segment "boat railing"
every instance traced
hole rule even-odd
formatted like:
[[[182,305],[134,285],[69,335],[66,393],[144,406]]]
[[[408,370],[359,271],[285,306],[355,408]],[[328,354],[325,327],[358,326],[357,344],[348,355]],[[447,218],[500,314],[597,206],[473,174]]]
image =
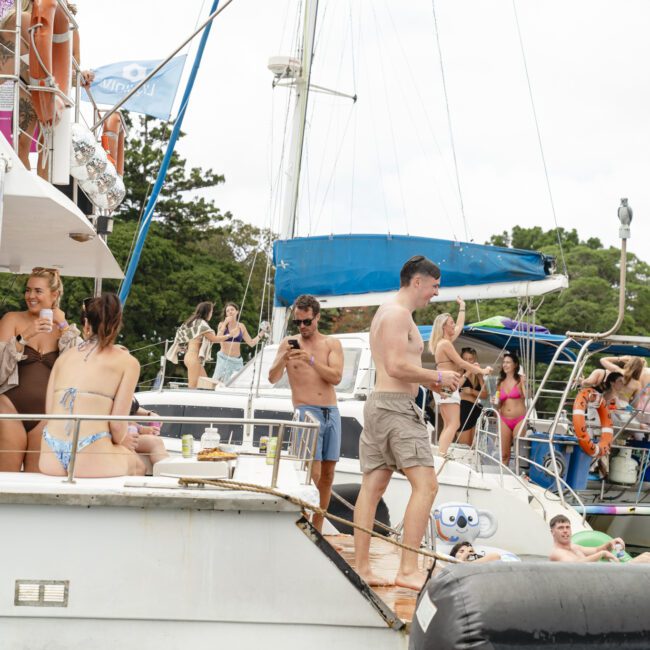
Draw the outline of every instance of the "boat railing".
[[[477,424],[477,435],[476,454],[481,456],[480,463],[504,465],[499,470],[502,478],[504,470],[516,476],[525,476],[527,470],[533,467],[549,477],[555,484],[552,490],[557,494],[559,483],[562,494],[562,500],[564,506],[577,508],[584,513],[584,497],[580,497],[581,490],[575,489],[563,476],[562,465],[551,452],[559,444],[571,448],[570,455],[583,453],[576,438],[568,440],[565,436],[573,436],[570,422],[559,422],[556,428],[556,433],[563,436],[562,441],[553,440],[547,435],[553,423],[551,419],[532,418],[526,431],[513,440],[513,457],[516,468],[511,472],[510,468],[502,463],[499,457],[489,451],[489,445],[481,444],[481,437],[486,436],[498,440],[498,418],[486,415],[486,419],[480,418]],[[609,483],[603,478],[600,482],[600,495],[602,501],[606,487],[635,489],[635,499],[622,499],[621,503],[632,504],[642,504],[642,493],[646,471],[650,465],[650,448],[625,444],[616,444],[616,438],[624,431],[643,434],[649,433],[646,429],[630,427],[630,423],[640,412],[637,408],[630,411],[626,409],[618,412],[626,416],[622,426],[615,426],[616,434],[610,449],[614,451],[633,450],[638,457],[638,473],[636,481],[628,485]],[[532,444],[543,445],[548,448],[549,464],[543,465],[533,460],[530,448]],[[603,428],[598,424],[589,422],[589,428],[596,432]],[[570,504],[564,502],[568,494],[572,500]],[[545,435],[539,437],[540,432]]]
[[[492,465],[496,464],[499,470],[501,487],[503,487],[503,477],[505,473],[513,477],[541,507],[546,520],[546,509],[543,502],[535,492],[531,489],[528,478],[504,463],[501,458],[501,423],[498,412],[494,409],[489,407],[484,409],[477,423],[477,439],[475,447],[475,452],[481,469],[484,461]],[[520,461],[524,461],[534,466],[554,479],[559,480],[560,485],[572,495],[580,506],[585,507],[576,491],[560,476],[556,476],[551,467],[546,467],[526,456],[519,457],[517,444],[520,440],[534,440],[523,436],[518,436],[515,440],[515,457]],[[485,445],[485,449],[482,449],[481,436],[488,438],[493,437],[496,441],[496,456],[489,451],[489,445]],[[519,464],[515,462],[515,469]],[[496,428],[496,431],[489,430]],[[567,504],[562,504],[568,508]]]
[[[17,414],[0,414],[0,421],[59,421],[72,422],[73,426],[71,441],[71,455],[64,483],[74,483],[75,470],[81,422],[132,422],[136,419],[138,423],[201,424],[208,426],[250,425],[268,427],[269,439],[278,438],[274,454],[271,481],[271,488],[277,488],[281,460],[299,461],[301,470],[305,472],[305,485],[310,483],[320,427],[320,423],[307,412],[304,420],[286,420],[251,418],[235,418],[171,416],[132,416],[73,414]],[[254,453],[258,456],[260,450],[242,443],[242,453]],[[3,450],[13,454],[15,450]]]
[[[483,460],[492,464],[496,463],[498,465],[500,477],[500,486],[504,487],[503,480],[504,472],[513,478],[527,492],[530,497],[538,503],[543,513],[545,520],[547,519],[547,514],[545,506],[543,502],[526,481],[501,460],[502,439],[501,422],[497,410],[491,407],[484,407],[480,416],[477,422],[476,431],[476,441],[474,447],[476,465],[479,470],[483,468]],[[481,448],[480,436],[493,436],[496,440],[496,446],[498,458],[489,453],[487,444],[485,450]],[[496,422],[496,432],[489,431],[489,421]]]

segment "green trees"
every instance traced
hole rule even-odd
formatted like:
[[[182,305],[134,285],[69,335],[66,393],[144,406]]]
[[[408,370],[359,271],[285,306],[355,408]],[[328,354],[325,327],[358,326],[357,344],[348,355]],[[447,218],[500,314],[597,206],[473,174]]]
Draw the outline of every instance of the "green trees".
[[[154,217],[124,312],[124,326],[119,341],[135,353],[142,365],[141,380],[151,381],[156,374],[165,339],[173,338],[176,327],[193,312],[198,301],[210,300],[216,304],[212,323],[216,328],[224,303],[230,301],[243,305],[242,320],[253,335],[257,330],[268,260],[265,252],[273,238],[271,234],[234,219],[230,213],[223,213],[209,200],[196,196],[197,192],[224,183],[224,176],[199,168],[187,169],[186,161],[174,152],[161,196],[157,203]],[[126,199],[115,215],[114,232],[108,237],[108,244],[121,266],[125,268],[143,209],[156,177],[171,129],[170,125],[139,115],[134,123],[127,114],[129,128],[124,180],[127,191]],[[65,278],[62,306],[71,320],[77,322],[83,299],[93,294],[93,279]],[[4,302],[0,307],[0,315],[6,311],[24,309],[23,293],[25,278],[8,274],[0,274],[0,288]],[[104,291],[118,291],[119,281],[103,280]],[[270,317],[268,292],[262,318]],[[179,365],[175,374],[184,375],[185,368]],[[251,351],[243,345],[243,353],[246,358]]]
[[[175,152],[126,306],[120,342],[135,351],[143,366],[143,379],[154,378],[164,339],[172,338],[179,323],[190,315],[198,301],[209,300],[215,302],[215,327],[225,301],[243,304],[242,320],[253,335],[260,320],[270,318],[273,277],[267,255],[273,235],[236,219],[196,193],[225,182],[225,177],[211,170],[187,169],[186,161]],[[596,237],[581,240],[576,230],[513,227],[512,231],[495,234],[488,243],[540,251],[556,257],[561,271],[560,240],[570,280],[569,289],[538,300],[537,322],[557,333],[573,330],[605,330],[616,320],[619,273],[619,250],[604,247]],[[121,266],[125,268],[142,211],[157,174],[171,127],[143,116],[130,124],[125,172],[126,198],[116,215],[115,228],[108,242]],[[628,261],[628,305],[621,333],[650,335],[650,265],[629,254]],[[367,329],[376,308],[326,310],[321,321],[323,331],[340,333]],[[73,321],[77,319],[82,300],[93,293],[92,279],[66,278],[62,305]],[[23,308],[24,278],[0,273],[1,313]],[[467,304],[467,323],[495,315],[516,316],[518,303],[512,299]],[[453,304],[437,304],[417,313],[418,323],[430,324],[438,313],[457,310]],[[104,290],[117,291],[118,282],[104,281]],[[245,356],[251,352],[244,346]]]
[[[272,238],[270,234],[234,219],[230,213],[222,213],[212,201],[196,195],[198,191],[224,183],[225,178],[209,169],[191,168],[188,172],[186,161],[174,152],[162,192],[155,209],[155,214],[126,306],[123,343],[132,350],[142,349],[137,355],[144,367],[143,378],[153,379],[163,347],[158,343],[173,337],[176,327],[192,313],[197,303],[208,300],[216,304],[212,323],[216,326],[224,303],[230,300],[241,305],[246,291],[241,320],[255,333],[258,324],[267,259],[265,248]],[[126,198],[116,217],[116,228],[108,243],[121,265],[125,266],[141,215],[158,172],[172,126],[140,115],[137,126],[131,125],[128,142],[129,153],[125,167]],[[106,282],[106,290],[117,290],[118,285]],[[244,345],[244,355],[251,353]],[[184,367],[177,367],[181,375]]]
[[[604,249],[599,239],[593,237],[582,241],[575,229],[568,231],[564,229],[544,231],[541,227],[527,228],[515,226],[510,233],[506,231],[492,237],[488,244],[540,251],[556,257],[559,272],[563,270],[558,236],[560,240],[569,278],[569,288],[561,293],[546,295],[537,313],[537,322],[545,326],[555,333],[563,333],[569,330],[579,330],[600,331],[608,329],[615,321],[618,309],[618,292],[620,251],[612,247]],[[629,254],[628,258],[627,289],[627,310],[620,332],[632,335],[650,335],[650,289],[648,285],[650,274],[650,265]],[[468,304],[467,323],[496,315],[515,316],[517,312],[517,300],[492,300],[488,302]],[[456,314],[454,305],[441,303],[420,312],[418,316],[420,324],[431,323],[437,314],[449,311]]]
[[[225,183],[225,176],[214,173],[212,169],[205,170],[197,167],[187,170],[186,161],[174,150],[164,185],[156,205],[156,218],[162,229],[163,234],[182,243],[205,236],[217,223],[231,218],[230,213],[222,214],[212,201],[196,195],[189,197],[188,193]],[[125,171],[124,178],[127,191],[125,199],[118,211],[117,216],[126,221],[138,221],[154,184],[172,129],[172,125],[144,115],[136,115],[137,127],[127,113],[128,137],[128,154],[125,158]],[[180,139],[185,136],[181,131]]]

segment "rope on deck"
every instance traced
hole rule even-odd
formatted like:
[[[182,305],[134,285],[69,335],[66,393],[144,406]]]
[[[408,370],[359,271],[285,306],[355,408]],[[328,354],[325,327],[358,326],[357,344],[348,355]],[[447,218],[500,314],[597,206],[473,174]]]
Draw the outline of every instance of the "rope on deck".
[[[241,490],[278,497],[283,499],[299,507],[304,511],[309,510],[332,521],[345,524],[374,537],[380,538],[385,541],[404,550],[412,552],[426,557],[451,563],[459,563],[457,559],[451,556],[421,548],[412,547],[394,539],[388,538],[372,530],[343,518],[329,513],[325,510],[303,500],[273,488],[226,479],[179,478],[179,484],[184,486],[197,485],[210,485],[231,490]]]

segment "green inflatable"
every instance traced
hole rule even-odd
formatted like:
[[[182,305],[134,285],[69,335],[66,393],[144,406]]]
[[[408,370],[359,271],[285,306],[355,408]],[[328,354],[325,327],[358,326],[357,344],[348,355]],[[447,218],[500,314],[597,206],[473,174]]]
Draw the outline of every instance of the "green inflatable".
[[[600,546],[605,543],[612,540],[613,538],[605,533],[598,531],[593,530],[589,531],[581,531],[572,535],[572,542],[579,545],[592,548]],[[624,552],[624,556],[619,560],[622,562],[628,562],[633,558],[626,552]],[[603,559],[599,561],[608,561]]]

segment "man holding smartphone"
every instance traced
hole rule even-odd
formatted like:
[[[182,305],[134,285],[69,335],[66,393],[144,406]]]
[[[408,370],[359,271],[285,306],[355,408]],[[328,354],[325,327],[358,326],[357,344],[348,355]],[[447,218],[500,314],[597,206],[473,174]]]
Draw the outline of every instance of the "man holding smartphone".
[[[269,380],[273,385],[281,379],[286,369],[292,394],[292,403],[302,418],[307,412],[320,422],[320,430],[312,473],[312,477],[319,491],[321,508],[327,509],[330,499],[336,463],[339,459],[341,442],[341,421],[334,387],[341,382],[343,369],[343,351],[339,339],[321,334],[318,330],[320,303],[312,295],[301,295],[296,299],[293,309],[293,323],[299,330],[299,336],[285,338],[280,345],[275,359],[269,371]],[[321,532],[323,521],[322,516],[316,514],[313,519],[314,526]]]

